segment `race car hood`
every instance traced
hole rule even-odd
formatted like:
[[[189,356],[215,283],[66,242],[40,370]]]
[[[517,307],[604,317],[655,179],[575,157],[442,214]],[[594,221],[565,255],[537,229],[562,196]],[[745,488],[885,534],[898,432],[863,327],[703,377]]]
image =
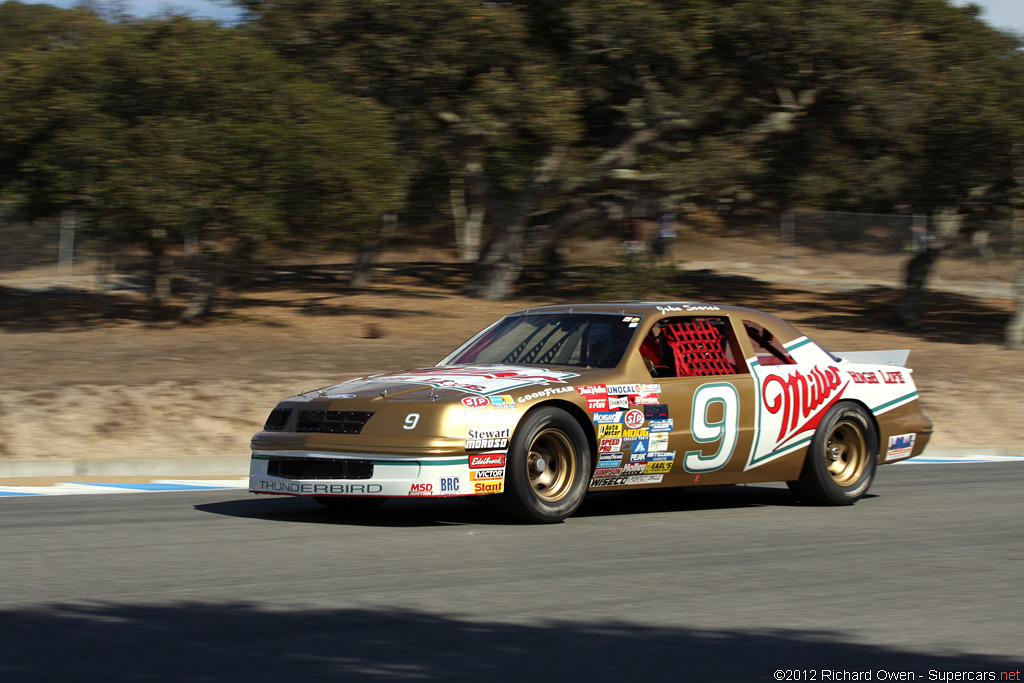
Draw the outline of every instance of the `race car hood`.
[[[542,367],[465,364],[406,370],[400,372],[380,374],[347,381],[317,390],[318,395],[329,398],[367,398],[384,397],[388,399],[430,400],[506,395],[530,387],[554,385],[563,385],[578,377],[579,373]]]

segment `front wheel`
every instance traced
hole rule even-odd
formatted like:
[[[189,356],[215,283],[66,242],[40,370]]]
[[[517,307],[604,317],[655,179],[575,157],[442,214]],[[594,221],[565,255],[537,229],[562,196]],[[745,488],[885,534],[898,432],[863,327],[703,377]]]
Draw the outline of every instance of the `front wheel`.
[[[877,465],[878,435],[873,421],[862,406],[850,402],[840,402],[826,412],[815,432],[799,479],[786,484],[800,500],[826,505],[851,505],[865,495],[872,483]]]
[[[563,410],[551,406],[530,412],[517,427],[509,448],[505,479],[505,490],[495,501],[508,513],[522,520],[537,523],[554,523],[562,521],[576,511],[586,494],[591,471],[590,464],[591,459],[589,442],[580,424]]]

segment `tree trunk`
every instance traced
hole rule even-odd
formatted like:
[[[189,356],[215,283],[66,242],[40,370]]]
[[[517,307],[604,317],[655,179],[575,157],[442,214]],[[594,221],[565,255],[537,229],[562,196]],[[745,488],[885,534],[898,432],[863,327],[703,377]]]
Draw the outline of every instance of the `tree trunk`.
[[[1015,255],[1018,263],[1018,272],[1014,284],[1014,292],[1018,307],[1008,322],[1005,332],[1005,346],[1011,350],[1019,350],[1024,342],[1024,245],[1021,244],[1021,240],[1024,235],[1024,209],[1015,209],[1014,214],[1014,222],[1013,226]]]
[[[356,260],[353,266],[348,283],[349,287],[356,290],[366,289],[371,283],[373,265],[380,249],[393,235],[397,227],[398,214],[394,212],[389,212],[382,217],[377,231],[373,238],[361,244],[358,250]]]
[[[929,234],[926,248],[911,259],[907,264],[905,286],[898,305],[898,317],[903,326],[914,327],[919,324],[924,311],[924,289],[932,268],[944,249],[954,241],[963,227],[964,217],[956,208],[945,208],[935,213],[933,220],[933,229]]]
[[[465,291],[469,296],[497,301],[504,300],[510,297],[522,271],[525,260],[525,217],[519,216],[508,223],[503,229],[499,229],[476,266],[473,281]]]
[[[485,214],[484,207],[467,196],[465,178],[465,174],[460,172],[450,174],[450,202],[455,228],[456,243],[460,260],[464,263],[474,263],[479,259],[482,245],[482,230]]]
[[[171,297],[171,280],[172,260],[167,251],[167,231],[163,228],[155,227],[151,229],[148,244],[150,255],[149,261],[150,309],[149,316],[152,321],[162,317],[166,301]]]

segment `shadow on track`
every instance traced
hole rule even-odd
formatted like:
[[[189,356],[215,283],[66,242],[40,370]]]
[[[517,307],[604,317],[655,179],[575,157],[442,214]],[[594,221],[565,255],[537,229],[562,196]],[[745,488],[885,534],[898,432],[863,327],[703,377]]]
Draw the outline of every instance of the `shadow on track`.
[[[558,619],[511,623],[497,620],[475,621],[409,610],[299,609],[289,605],[285,585],[273,611],[249,604],[208,605],[54,604],[35,610],[0,612],[0,676],[9,681],[405,681],[610,681],[629,680],[718,682],[774,680],[778,669],[872,671],[909,671],[926,678],[928,671],[1000,671],[1019,668],[1019,663],[980,655],[930,655],[851,642],[842,632],[780,628],[762,631],[736,629],[702,630],[644,626],[641,615],[633,622],[592,623],[575,620],[571,614]],[[358,581],[358,577],[339,577],[339,582]]]
[[[196,510],[215,514],[272,521],[314,524],[339,524],[357,526],[403,528],[461,525],[488,525],[519,524],[513,520],[505,520],[498,511],[481,499],[468,498],[418,499],[391,499],[380,507],[369,511],[343,512],[327,509],[311,500],[278,496],[270,497],[254,497],[195,506]],[[761,507],[767,506],[788,507],[799,505],[787,489],[767,486],[726,486],[683,489],[660,489],[645,491],[601,492],[589,495],[572,518],[583,518],[643,514],[678,513],[689,511]]]

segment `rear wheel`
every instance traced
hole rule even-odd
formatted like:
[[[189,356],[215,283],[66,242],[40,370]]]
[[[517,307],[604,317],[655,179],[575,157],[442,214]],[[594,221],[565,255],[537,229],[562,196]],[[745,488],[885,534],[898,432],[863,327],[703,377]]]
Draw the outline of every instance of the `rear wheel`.
[[[874,423],[864,408],[855,403],[841,402],[830,408],[822,419],[812,439],[800,478],[787,484],[796,496],[803,501],[827,505],[851,505],[865,495],[872,483],[877,465],[878,437]]]
[[[352,513],[366,511],[374,509],[384,503],[387,499],[383,497],[339,496],[316,496],[312,498],[318,503],[333,510]]]
[[[550,407],[535,410],[528,414],[517,428],[510,446],[505,478],[505,491],[495,500],[505,511],[522,520],[537,523],[553,523],[562,521],[573,513],[580,505],[586,493],[590,476],[590,446],[583,429],[577,421],[561,409]]]

